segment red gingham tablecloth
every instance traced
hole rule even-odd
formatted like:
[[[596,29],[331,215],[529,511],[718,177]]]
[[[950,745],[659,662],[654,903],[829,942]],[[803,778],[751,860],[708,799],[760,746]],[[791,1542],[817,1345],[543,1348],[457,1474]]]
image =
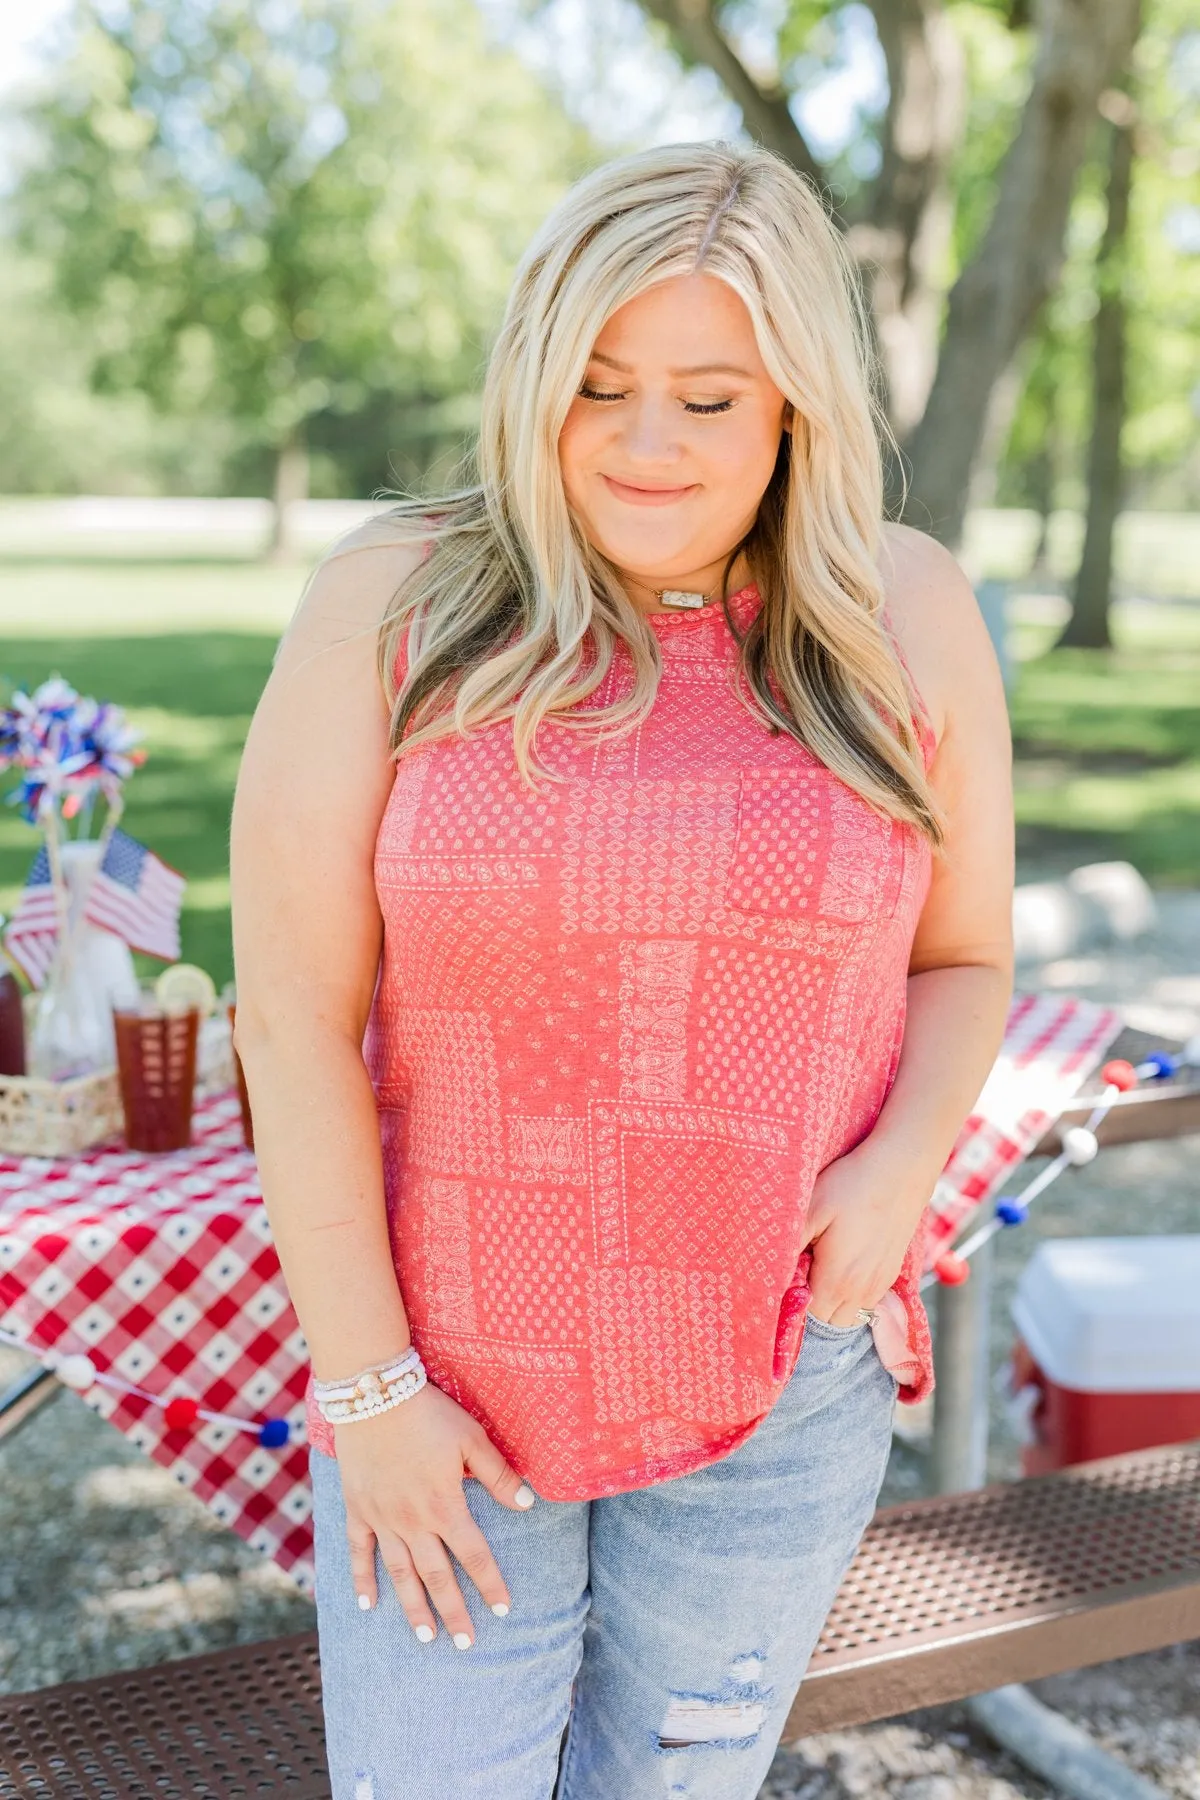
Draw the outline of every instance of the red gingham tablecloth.
[[[309,1370],[308,1351],[279,1269],[252,1153],[242,1147],[237,1096],[232,1092],[197,1103],[192,1148],[153,1157],[110,1146],[62,1159],[0,1157],[0,1322],[34,1352],[87,1353],[101,1373],[111,1372],[160,1397],[188,1396],[205,1408],[260,1423],[270,1416],[288,1419],[292,1437],[279,1450],[260,1447],[252,1434],[209,1421],[168,1431],[158,1405],[97,1383],[81,1395],[90,1406],[200,1497],[217,1517],[289,1572],[305,1592],[313,1592],[311,1501],[303,1396]],[[1039,995],[1014,1002],[1003,1050],[934,1195],[931,1260],[1025,1155],[1079,1087],[1120,1028],[1119,1015],[1086,1002]]]
[[[260,1422],[271,1416],[289,1420],[290,1442],[277,1450],[260,1447],[253,1435],[209,1420],[169,1431],[158,1405],[98,1383],[83,1391],[84,1401],[200,1497],[219,1519],[290,1572],[304,1591],[313,1592],[311,1501],[303,1396],[309,1369],[308,1350],[283,1280],[258,1182],[255,1157],[242,1146],[239,1104],[234,1092],[197,1102],[191,1148],[155,1157],[107,1146],[63,1159],[0,1156],[0,1325],[22,1337],[31,1351],[86,1352],[101,1373],[109,1372],[162,1397],[189,1396],[205,1408]]]
[[[1009,1171],[1022,1161],[1074,1096],[1121,1029],[1122,1019],[1115,1010],[1077,999],[1043,994],[1016,997],[1011,1006],[1002,1048],[973,1111],[961,1131],[932,1198],[926,1262],[929,1268],[981,1205],[997,1193]]]

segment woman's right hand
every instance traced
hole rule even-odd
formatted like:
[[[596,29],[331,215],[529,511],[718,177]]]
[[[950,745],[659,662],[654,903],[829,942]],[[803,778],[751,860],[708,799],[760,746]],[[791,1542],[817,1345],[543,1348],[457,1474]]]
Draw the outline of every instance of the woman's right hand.
[[[351,1565],[360,1607],[375,1606],[377,1599],[374,1554],[376,1542],[406,1617],[420,1641],[431,1642],[436,1633],[435,1607],[458,1648],[468,1649],[474,1641],[474,1630],[447,1551],[452,1551],[494,1613],[503,1616],[510,1608],[510,1595],[486,1540],[467,1507],[462,1480],[470,1473],[502,1504],[525,1511],[536,1497],[490,1441],[480,1424],[449,1396],[428,1381],[416,1396],[373,1417],[333,1428],[346,1509]]]

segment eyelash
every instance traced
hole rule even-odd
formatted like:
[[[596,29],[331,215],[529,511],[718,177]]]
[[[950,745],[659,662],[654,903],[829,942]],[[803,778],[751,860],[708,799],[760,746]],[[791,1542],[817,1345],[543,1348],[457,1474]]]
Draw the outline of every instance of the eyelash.
[[[723,413],[731,409],[734,403],[731,399],[710,404],[684,402],[685,411],[698,415],[713,415]],[[605,393],[589,388],[585,383],[578,391],[581,397],[596,402],[607,402],[619,400],[625,396],[619,393]]]

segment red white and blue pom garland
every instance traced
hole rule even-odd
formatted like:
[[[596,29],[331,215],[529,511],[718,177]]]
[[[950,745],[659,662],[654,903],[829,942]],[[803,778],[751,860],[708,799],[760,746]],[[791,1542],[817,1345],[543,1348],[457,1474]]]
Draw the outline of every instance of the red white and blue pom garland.
[[[199,1420],[219,1423],[254,1436],[261,1447],[276,1449],[288,1445],[292,1427],[287,1419],[272,1417],[258,1422],[204,1408],[192,1397],[179,1395],[164,1398],[98,1369],[90,1356],[83,1353],[64,1354],[51,1350],[35,1353],[65,1386],[81,1392],[99,1383],[121,1393],[133,1394],[162,1409],[167,1430],[187,1430]],[[0,1328],[0,1342],[24,1350],[32,1348],[16,1335]]]
[[[1118,1059],[1106,1063],[1100,1074],[1105,1085],[1085,1125],[1062,1132],[1062,1149],[1018,1195],[1002,1197],[996,1202],[993,1215],[956,1249],[944,1251],[921,1281],[922,1290],[934,1284],[957,1287],[970,1277],[969,1257],[999,1231],[1026,1223],[1031,1205],[1067,1168],[1087,1166],[1100,1149],[1094,1133],[1121,1093],[1131,1091],[1143,1081],[1166,1081],[1185,1065],[1200,1066],[1200,1039],[1199,1035],[1188,1043],[1181,1056],[1155,1051],[1136,1066]],[[97,1369],[91,1358],[83,1353],[66,1354],[50,1351],[40,1353],[42,1362],[67,1386],[81,1392],[97,1383],[139,1397],[163,1409],[167,1430],[188,1429],[201,1419],[222,1424],[254,1436],[262,1448],[281,1448],[288,1444],[292,1431],[288,1420],[275,1417],[256,1422],[204,1408],[192,1397],[178,1395],[167,1399]],[[26,1351],[30,1348],[21,1338],[0,1328],[0,1342]]]
[[[1118,1058],[1105,1064],[1100,1072],[1104,1086],[1085,1125],[1067,1128],[1061,1135],[1062,1148],[1018,1195],[998,1198],[992,1217],[970,1234],[958,1248],[944,1251],[920,1282],[923,1290],[933,1285],[958,1286],[970,1278],[969,1257],[1000,1231],[1025,1224],[1034,1201],[1069,1168],[1087,1166],[1100,1150],[1095,1131],[1122,1093],[1135,1089],[1142,1082],[1168,1080],[1184,1065],[1200,1066],[1200,1035],[1190,1040],[1180,1056],[1154,1051],[1136,1066]]]

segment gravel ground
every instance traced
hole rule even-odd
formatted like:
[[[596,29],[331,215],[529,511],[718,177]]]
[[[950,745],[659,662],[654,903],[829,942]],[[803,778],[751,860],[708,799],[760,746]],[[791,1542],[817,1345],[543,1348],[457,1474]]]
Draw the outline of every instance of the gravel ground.
[[[313,1605],[280,1570],[215,1521],[199,1501],[66,1391],[0,1450],[0,1692],[15,1692],[309,1628],[315,1623]],[[760,1800],[840,1800],[859,1795],[907,1800],[1032,1800],[1051,1791],[988,1741],[957,1707],[944,1707],[854,1731],[825,1734],[778,1754]],[[999,1239],[993,1314],[993,1363],[998,1369],[1012,1343],[1008,1303],[1021,1266],[1043,1236],[1200,1231],[1194,1140],[1117,1147],[1052,1188],[1026,1227]],[[1037,1683],[1033,1690],[1178,1800],[1200,1800],[1200,1646],[1198,1642]],[[1182,1037],[1200,1029],[1200,893],[1159,894],[1160,928],[1150,940],[1021,971],[1021,986],[1060,989],[1121,1004],[1131,1025]],[[921,1491],[919,1450],[898,1440],[883,1499],[900,1500]],[[990,1466],[994,1479],[1017,1473],[1017,1446],[996,1394]],[[32,1363],[23,1353],[0,1349],[0,1387]]]

